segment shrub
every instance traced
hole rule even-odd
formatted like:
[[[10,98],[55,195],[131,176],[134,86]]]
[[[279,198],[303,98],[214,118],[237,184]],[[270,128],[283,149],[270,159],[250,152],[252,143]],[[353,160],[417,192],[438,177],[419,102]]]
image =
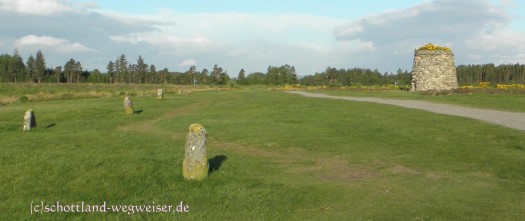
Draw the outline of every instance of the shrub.
[[[24,95],[18,98],[18,102],[23,103],[24,103],[28,102],[29,98],[26,96]]]

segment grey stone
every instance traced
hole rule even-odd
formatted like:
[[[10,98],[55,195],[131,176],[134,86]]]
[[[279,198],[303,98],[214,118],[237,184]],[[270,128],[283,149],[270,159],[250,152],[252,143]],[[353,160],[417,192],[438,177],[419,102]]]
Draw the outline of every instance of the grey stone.
[[[159,99],[163,99],[164,94],[163,89],[158,89],[157,92],[157,98]]]
[[[124,105],[125,113],[129,115],[134,114],[133,105],[131,99],[127,96],[126,96],[123,103],[124,103]]]
[[[36,127],[36,121],[34,113],[32,109],[30,109],[26,111],[24,117],[24,121],[23,130],[26,131],[30,131],[31,129]]]
[[[454,58],[454,54],[450,51],[444,50],[416,50],[413,63],[412,78],[411,85],[413,91],[440,90],[449,90],[458,88],[456,69]]]
[[[209,166],[208,162],[206,144],[207,138],[207,134],[205,129],[202,125],[198,124],[190,125],[185,146],[185,157],[183,163],[183,175],[186,180],[202,180],[207,178],[208,174]]]

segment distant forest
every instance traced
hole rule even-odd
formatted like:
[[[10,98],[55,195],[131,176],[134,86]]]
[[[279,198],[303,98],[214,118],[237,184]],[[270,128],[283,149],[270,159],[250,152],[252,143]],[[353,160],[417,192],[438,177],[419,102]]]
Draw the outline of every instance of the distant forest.
[[[127,57],[123,54],[119,56],[113,61],[108,62],[106,70],[102,71],[97,69],[91,70],[83,69],[80,62],[73,59],[66,61],[64,65],[51,68],[46,66],[45,58],[42,52],[38,51],[35,56],[31,55],[24,61],[16,49],[12,55],[6,54],[0,55],[0,82],[71,83],[119,83],[154,84],[165,83],[183,85],[224,85],[228,83],[233,83],[241,85],[275,85],[298,84],[310,86],[326,85],[331,86],[410,85],[411,72],[398,69],[397,73],[381,73],[375,69],[360,68],[340,69],[329,67],[323,72],[298,78],[294,65],[269,66],[266,73],[257,72],[247,74],[242,68],[233,80],[220,66],[216,65],[210,70],[204,69],[198,71],[194,65],[185,72],[172,72],[165,68],[158,70],[156,66],[146,64],[140,55],[135,63],[128,61]],[[500,84],[525,84],[525,64],[505,64],[497,65],[491,64],[457,66],[458,84],[463,85],[476,85],[482,82],[487,82],[493,85]]]

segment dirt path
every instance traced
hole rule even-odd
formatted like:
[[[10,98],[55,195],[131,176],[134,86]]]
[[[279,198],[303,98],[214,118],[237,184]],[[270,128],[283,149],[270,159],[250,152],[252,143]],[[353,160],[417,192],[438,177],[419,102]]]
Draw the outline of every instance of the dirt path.
[[[404,100],[388,99],[364,97],[349,97],[337,96],[299,91],[286,91],[289,93],[296,94],[308,97],[321,98],[335,99],[365,102],[371,102],[398,106],[408,108],[419,109],[431,112],[442,114],[458,116],[479,120],[519,130],[525,131],[525,113],[521,113],[482,109],[471,108],[445,104],[440,104],[422,101]]]

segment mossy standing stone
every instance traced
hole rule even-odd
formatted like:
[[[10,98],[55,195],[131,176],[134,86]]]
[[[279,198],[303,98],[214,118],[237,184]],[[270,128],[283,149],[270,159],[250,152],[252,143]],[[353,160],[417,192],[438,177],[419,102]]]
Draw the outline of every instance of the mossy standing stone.
[[[132,102],[130,98],[128,97],[130,96],[126,96],[123,103],[124,103],[124,106],[125,112],[127,115],[131,115],[135,113],[134,112]]]
[[[206,179],[208,175],[209,167],[207,155],[206,143],[207,139],[207,134],[205,129],[202,125],[198,124],[193,124],[189,126],[189,131],[187,135],[187,140],[185,146],[185,157],[183,163],[183,175],[186,180],[201,180]]]
[[[157,98],[162,100],[163,99],[163,95],[164,95],[163,89],[158,89],[157,92]]]
[[[25,112],[24,119],[23,130],[26,131],[30,131],[31,129],[36,127],[36,121],[34,113],[32,109],[30,109]]]

